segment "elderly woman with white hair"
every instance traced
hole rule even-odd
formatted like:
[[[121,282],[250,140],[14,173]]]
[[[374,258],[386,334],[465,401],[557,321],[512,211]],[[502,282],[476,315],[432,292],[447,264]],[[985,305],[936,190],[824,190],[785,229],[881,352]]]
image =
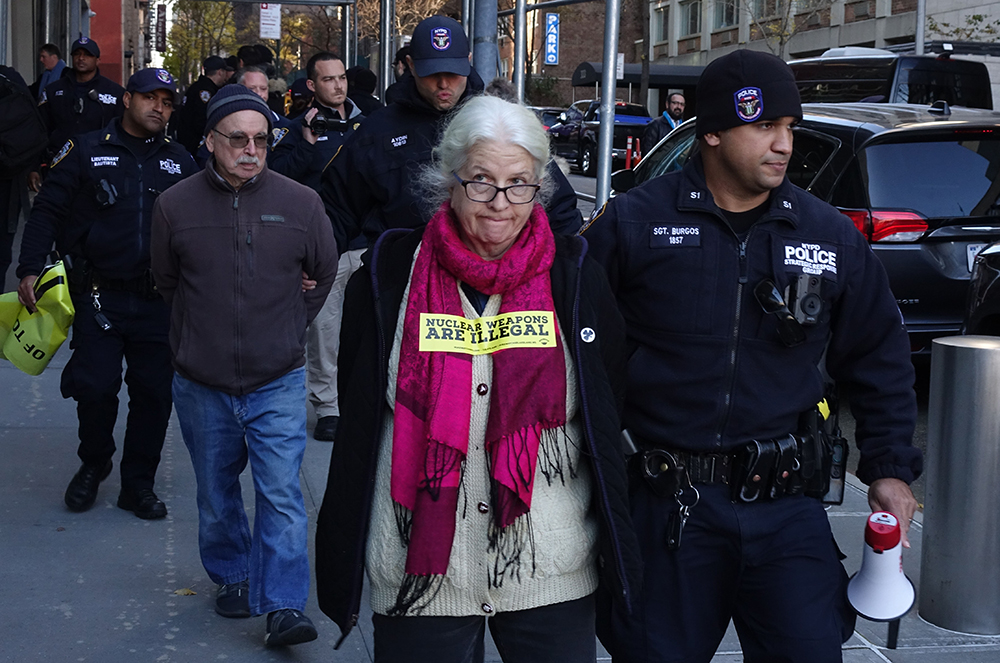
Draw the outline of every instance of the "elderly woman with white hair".
[[[504,662],[594,662],[597,593],[628,608],[638,587],[639,559],[627,507],[627,479],[618,433],[626,347],[622,320],[602,270],[587,257],[583,238],[554,236],[542,206],[548,187],[549,139],[532,111],[494,97],[475,97],[460,108],[446,126],[423,184],[429,204],[440,205],[426,228],[390,231],[383,234],[347,287],[339,369],[344,404],[317,531],[316,564],[320,606],[347,634],[358,620],[364,569],[369,577],[376,661],[482,662],[486,622]]]

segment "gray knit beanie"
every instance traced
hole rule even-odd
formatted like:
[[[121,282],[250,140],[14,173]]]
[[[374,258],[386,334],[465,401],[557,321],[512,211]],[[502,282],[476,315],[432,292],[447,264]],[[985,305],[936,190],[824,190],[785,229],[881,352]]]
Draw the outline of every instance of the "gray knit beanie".
[[[207,107],[207,119],[204,131],[206,136],[218,123],[223,118],[233,113],[244,110],[255,110],[264,115],[268,123],[268,135],[272,131],[272,111],[262,99],[243,85],[235,84],[230,84],[221,88],[212,98]]]

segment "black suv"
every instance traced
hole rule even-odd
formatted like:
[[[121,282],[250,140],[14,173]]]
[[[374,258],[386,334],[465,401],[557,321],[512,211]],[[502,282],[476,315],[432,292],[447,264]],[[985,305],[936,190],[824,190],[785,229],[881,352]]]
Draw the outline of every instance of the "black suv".
[[[559,122],[548,128],[551,139],[552,150],[556,155],[566,158],[571,164],[576,165],[587,177],[596,175],[597,155],[600,125],[600,100],[584,100],[573,103],[560,117]],[[613,145],[613,162],[623,163],[626,157],[629,138],[642,137],[646,126],[652,119],[644,106],[616,100],[615,109]]]
[[[867,238],[885,268],[911,338],[911,350],[916,353],[929,353],[932,338],[960,332],[967,286],[977,251],[1000,238],[1000,113],[981,109],[949,108],[940,102],[934,107],[897,104],[803,104],[804,119],[795,127],[794,147],[787,172],[790,181],[842,210]],[[649,179],[681,168],[696,147],[694,120],[688,120],[657,145],[634,170],[615,173],[611,186],[621,193]]]
[[[820,57],[790,61],[789,65],[795,76],[803,102],[881,102],[929,105],[941,99],[949,104],[975,108],[992,109],[992,92],[988,70],[982,62],[951,58],[946,54],[937,56],[894,53],[886,50],[868,48],[847,47],[829,50]]]

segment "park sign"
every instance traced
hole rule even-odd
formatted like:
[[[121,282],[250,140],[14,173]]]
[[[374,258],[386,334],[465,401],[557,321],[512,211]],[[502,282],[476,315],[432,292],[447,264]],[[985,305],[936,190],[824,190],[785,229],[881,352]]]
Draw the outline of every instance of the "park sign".
[[[560,15],[557,13],[546,13],[546,19],[544,65],[559,65],[559,23]]]

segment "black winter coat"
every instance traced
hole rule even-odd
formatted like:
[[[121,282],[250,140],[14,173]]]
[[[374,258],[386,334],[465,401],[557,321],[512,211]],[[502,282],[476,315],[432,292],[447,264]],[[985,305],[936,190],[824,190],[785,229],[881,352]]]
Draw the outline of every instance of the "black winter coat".
[[[160,134],[153,139],[153,145],[141,159],[137,158],[121,139],[121,121],[116,119],[103,129],[78,136],[68,141],[52,161],[49,174],[34,202],[23,234],[17,277],[41,274],[54,241],[60,253],[86,258],[99,275],[112,279],[132,279],[143,275],[150,269],[150,240],[152,209],[161,192],[197,171],[189,153],[179,144]]]
[[[344,401],[325,494],[318,520],[315,566],[320,607],[343,631],[338,648],[358,620],[364,574],[366,546],[386,400],[388,361],[403,295],[408,280],[413,256],[424,231],[395,230],[385,233],[365,256],[365,265],[348,281],[343,314],[355,323],[342,329],[337,385]],[[583,452],[591,465],[600,532],[601,587],[628,611],[640,587],[641,561],[629,513],[626,470],[620,443],[619,413],[624,393],[624,326],[601,268],[586,256],[587,245],[583,238],[556,236],[556,258],[550,273],[556,312],[571,351],[577,373],[586,444]]]
[[[922,469],[921,451],[911,444],[916,415],[914,373],[906,332],[883,266],[847,217],[785,179],[771,194],[770,206],[744,236],[735,235],[706,185],[700,159],[697,155],[681,171],[658,177],[614,199],[582,231],[593,247],[593,257],[604,266],[627,325],[631,353],[627,368],[628,390],[623,422],[642,442],[700,452],[729,451],[749,441],[776,438],[797,430],[799,416],[824,398],[828,374],[837,384],[850,387],[852,411],[857,422],[855,437],[861,453],[857,476],[867,484],[880,478],[898,478],[910,484]],[[805,341],[791,348],[781,342],[776,317],[765,313],[754,292],[757,285],[769,279],[781,294],[801,277],[815,282],[822,305],[815,324],[804,326]]]

